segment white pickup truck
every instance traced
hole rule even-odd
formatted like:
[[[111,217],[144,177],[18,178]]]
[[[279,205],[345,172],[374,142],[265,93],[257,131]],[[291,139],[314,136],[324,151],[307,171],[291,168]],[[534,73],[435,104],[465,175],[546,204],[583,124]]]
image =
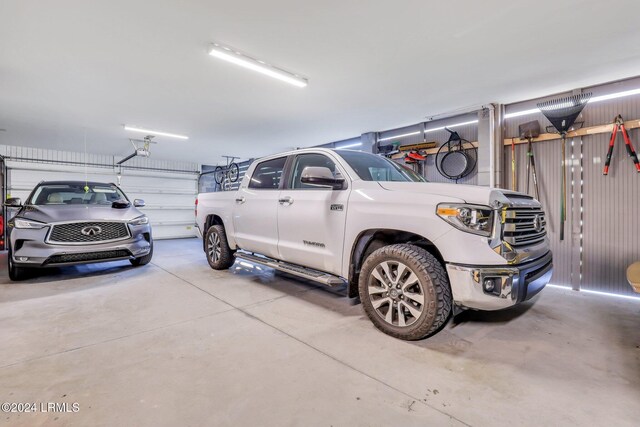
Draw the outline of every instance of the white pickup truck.
[[[410,340],[422,339],[439,331],[452,314],[462,309],[495,310],[510,307],[534,296],[549,282],[552,272],[552,259],[546,229],[545,215],[539,202],[526,195],[500,189],[428,182],[410,170],[388,159],[372,154],[346,150],[304,149],[261,158],[250,166],[237,191],[198,194],[196,202],[197,224],[203,235],[203,247],[212,269],[228,269],[237,257],[330,286],[347,285],[348,297],[359,297],[367,315],[377,328],[394,337]]]

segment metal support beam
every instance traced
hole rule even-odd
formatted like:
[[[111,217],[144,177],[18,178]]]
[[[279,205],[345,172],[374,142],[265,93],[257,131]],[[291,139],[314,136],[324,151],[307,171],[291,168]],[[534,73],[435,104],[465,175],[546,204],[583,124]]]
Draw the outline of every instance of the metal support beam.
[[[478,185],[494,187],[502,187],[503,183],[503,145],[502,126],[503,108],[501,105],[491,104],[478,111],[478,162],[477,166],[478,180]]]
[[[369,152],[376,154],[378,153],[377,144],[377,132],[369,132],[367,133],[363,133],[361,136],[362,147],[362,151]]]

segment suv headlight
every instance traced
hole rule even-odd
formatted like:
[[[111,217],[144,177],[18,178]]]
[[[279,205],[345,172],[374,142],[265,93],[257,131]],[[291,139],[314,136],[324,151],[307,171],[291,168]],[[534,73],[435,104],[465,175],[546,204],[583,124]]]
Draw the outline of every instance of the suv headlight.
[[[142,215],[130,221],[129,222],[130,225],[144,225],[149,224],[149,221],[147,216],[146,215]]]
[[[438,204],[436,214],[456,228],[466,232],[488,237],[492,235],[494,212],[490,207],[481,205],[459,204]]]
[[[41,222],[35,221],[19,218],[14,218],[9,225],[11,225],[18,229],[40,229],[44,228],[47,224]]]

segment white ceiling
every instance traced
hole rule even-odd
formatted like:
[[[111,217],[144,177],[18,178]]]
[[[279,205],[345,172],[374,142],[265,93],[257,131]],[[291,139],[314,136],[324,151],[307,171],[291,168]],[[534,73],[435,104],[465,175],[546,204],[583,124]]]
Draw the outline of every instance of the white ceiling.
[[[0,143],[82,151],[85,132],[90,152],[123,155],[131,150],[123,124],[189,135],[188,142],[157,137],[159,144],[152,147],[152,157],[216,163],[222,154],[253,157],[293,147],[314,145],[419,122],[426,116],[480,103],[516,101],[640,74],[640,32],[636,17],[640,15],[640,1],[424,1],[321,0],[187,1],[114,0],[98,2],[82,0],[20,0],[0,3],[0,129]],[[309,78],[309,87],[301,89],[207,56],[207,46],[212,40],[225,43]]]

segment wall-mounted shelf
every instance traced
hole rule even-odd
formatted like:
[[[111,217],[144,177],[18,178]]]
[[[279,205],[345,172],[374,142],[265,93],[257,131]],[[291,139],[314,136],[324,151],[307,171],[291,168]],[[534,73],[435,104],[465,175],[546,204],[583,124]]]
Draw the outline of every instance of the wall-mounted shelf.
[[[613,123],[600,125],[583,128],[573,131],[568,132],[566,136],[567,138],[571,138],[592,135],[596,134],[611,133],[613,129]],[[531,140],[534,142],[540,142],[561,139],[560,135],[556,133],[545,133]],[[640,119],[625,121],[624,124],[627,130],[640,128]],[[508,138],[504,140],[504,145],[519,144],[523,144],[527,143],[527,139],[513,138]]]

